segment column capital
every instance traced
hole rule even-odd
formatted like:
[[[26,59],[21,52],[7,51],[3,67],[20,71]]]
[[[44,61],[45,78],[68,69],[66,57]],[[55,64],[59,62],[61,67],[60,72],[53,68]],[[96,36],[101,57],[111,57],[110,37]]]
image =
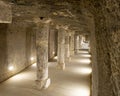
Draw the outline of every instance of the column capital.
[[[51,22],[53,20],[51,18],[39,17],[34,17],[33,19],[34,23],[39,24],[43,23],[41,24],[47,24]]]
[[[68,30],[68,26],[66,25],[56,25],[56,29],[61,29],[61,28],[65,30]]]
[[[75,34],[75,31],[70,31],[69,35],[70,33],[70,37],[71,36]]]
[[[69,30],[65,30],[65,36],[71,36],[70,30],[68,29]]]

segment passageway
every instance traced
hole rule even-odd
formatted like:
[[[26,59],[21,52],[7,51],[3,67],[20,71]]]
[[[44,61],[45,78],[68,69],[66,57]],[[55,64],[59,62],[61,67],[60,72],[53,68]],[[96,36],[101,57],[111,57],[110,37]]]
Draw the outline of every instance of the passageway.
[[[89,96],[89,94],[92,96],[120,96],[120,0],[0,0],[0,96],[32,96],[41,96],[81,96]],[[36,62],[37,66],[31,65]],[[90,60],[86,59],[90,57]],[[18,74],[19,72],[23,73]],[[24,72],[21,71],[25,70]],[[85,51],[88,50],[88,52]]]
[[[85,51],[80,51],[79,54],[72,56],[71,60],[70,62],[66,64],[66,70],[62,71],[63,70],[58,70],[56,67],[56,62],[49,62],[49,75],[51,78],[51,85],[48,89],[39,91],[40,90],[36,90],[35,77],[36,79],[36,64],[34,64],[22,72],[12,77],[6,81],[1,84],[0,85],[0,96],[90,96],[90,78],[91,72],[90,55],[88,52],[88,51],[83,50]]]

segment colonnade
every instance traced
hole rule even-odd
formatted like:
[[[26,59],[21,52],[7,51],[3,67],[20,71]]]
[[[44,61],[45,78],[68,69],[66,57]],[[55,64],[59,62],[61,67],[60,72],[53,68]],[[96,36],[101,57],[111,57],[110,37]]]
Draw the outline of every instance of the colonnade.
[[[43,21],[41,22],[37,22],[36,38],[36,42],[37,58],[37,77],[36,84],[38,89],[43,89],[47,88],[50,84],[51,81],[48,74],[48,44],[49,40],[48,42],[49,34],[50,22]],[[80,45],[80,38],[79,34],[76,33],[76,32],[68,30],[65,26],[57,26],[56,28],[58,31],[58,40],[57,61],[57,66],[55,66],[59,69],[64,70],[65,68],[65,64],[69,62],[72,55],[76,54],[77,53],[78,53]]]

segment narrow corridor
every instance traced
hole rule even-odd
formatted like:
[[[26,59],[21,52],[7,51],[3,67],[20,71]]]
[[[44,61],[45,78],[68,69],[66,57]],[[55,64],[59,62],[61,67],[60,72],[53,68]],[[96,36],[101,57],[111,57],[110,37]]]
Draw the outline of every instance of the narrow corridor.
[[[120,0],[0,0],[0,96],[120,96]]]
[[[86,51],[80,51],[78,55],[72,56],[71,60],[69,64],[66,64],[66,68],[64,71],[56,69],[56,62],[50,62],[49,65],[49,75],[51,79],[51,85],[48,89],[39,91],[35,89],[35,85],[36,71],[36,65],[34,64],[28,68],[24,71],[19,74],[14,76],[1,84],[0,87],[0,96],[90,96],[90,74],[92,70],[91,69],[90,60],[90,56],[88,52]]]

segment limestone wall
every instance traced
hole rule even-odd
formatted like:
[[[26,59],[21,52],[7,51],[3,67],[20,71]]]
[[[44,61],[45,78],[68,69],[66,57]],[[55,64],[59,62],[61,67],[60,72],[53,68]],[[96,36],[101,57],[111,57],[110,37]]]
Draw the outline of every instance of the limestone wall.
[[[119,13],[118,2],[114,1],[116,0],[110,1],[112,0],[108,0],[103,2],[103,6],[102,4],[101,7],[102,10],[97,9],[97,13],[99,13],[95,16],[96,24],[96,32],[97,50],[97,57],[98,65],[99,83],[98,96],[100,96],[100,93],[103,96],[120,96],[120,81],[119,83],[120,77],[120,60],[119,62],[120,56],[120,52],[119,47],[120,49],[119,41],[120,43],[119,35],[120,33],[119,28],[120,30],[119,23],[119,17],[120,16],[116,17]]]
[[[119,2],[120,4],[119,0],[87,0],[83,2],[85,3],[84,7],[88,8],[89,11],[94,15],[95,25],[95,35],[96,45],[92,45],[95,47],[96,47],[96,55],[97,59],[96,61],[97,67],[95,68],[93,68],[93,72],[97,72],[94,70],[98,70],[98,76],[93,77],[93,79],[92,83],[94,87],[93,86],[92,93],[93,93],[92,96],[120,96],[120,74],[119,76],[120,72],[120,43],[119,45],[120,40],[119,38],[120,30],[119,32],[120,26],[119,22],[120,14],[119,16],[120,11],[119,6],[120,8]],[[98,83],[96,83],[96,81],[98,78]],[[93,73],[94,76],[97,73]],[[93,54],[95,54],[94,52]]]
[[[13,22],[12,24],[4,25],[6,24],[1,24],[0,27],[1,28],[0,33],[1,38],[0,43],[1,41],[0,47],[1,45],[0,50],[0,58],[1,56],[0,65],[1,66],[0,73],[0,82],[6,79],[14,74],[17,74],[15,73],[19,72],[27,67],[34,62],[35,62],[36,57],[35,50],[36,52],[35,41],[35,32],[31,25],[29,24],[24,23],[26,22]],[[13,68],[13,70],[11,71],[8,69],[11,65]],[[31,61],[31,57],[35,58]]]
[[[4,74],[7,70],[7,30],[6,32],[7,28],[7,24],[0,24],[0,81],[2,81],[4,77]]]

